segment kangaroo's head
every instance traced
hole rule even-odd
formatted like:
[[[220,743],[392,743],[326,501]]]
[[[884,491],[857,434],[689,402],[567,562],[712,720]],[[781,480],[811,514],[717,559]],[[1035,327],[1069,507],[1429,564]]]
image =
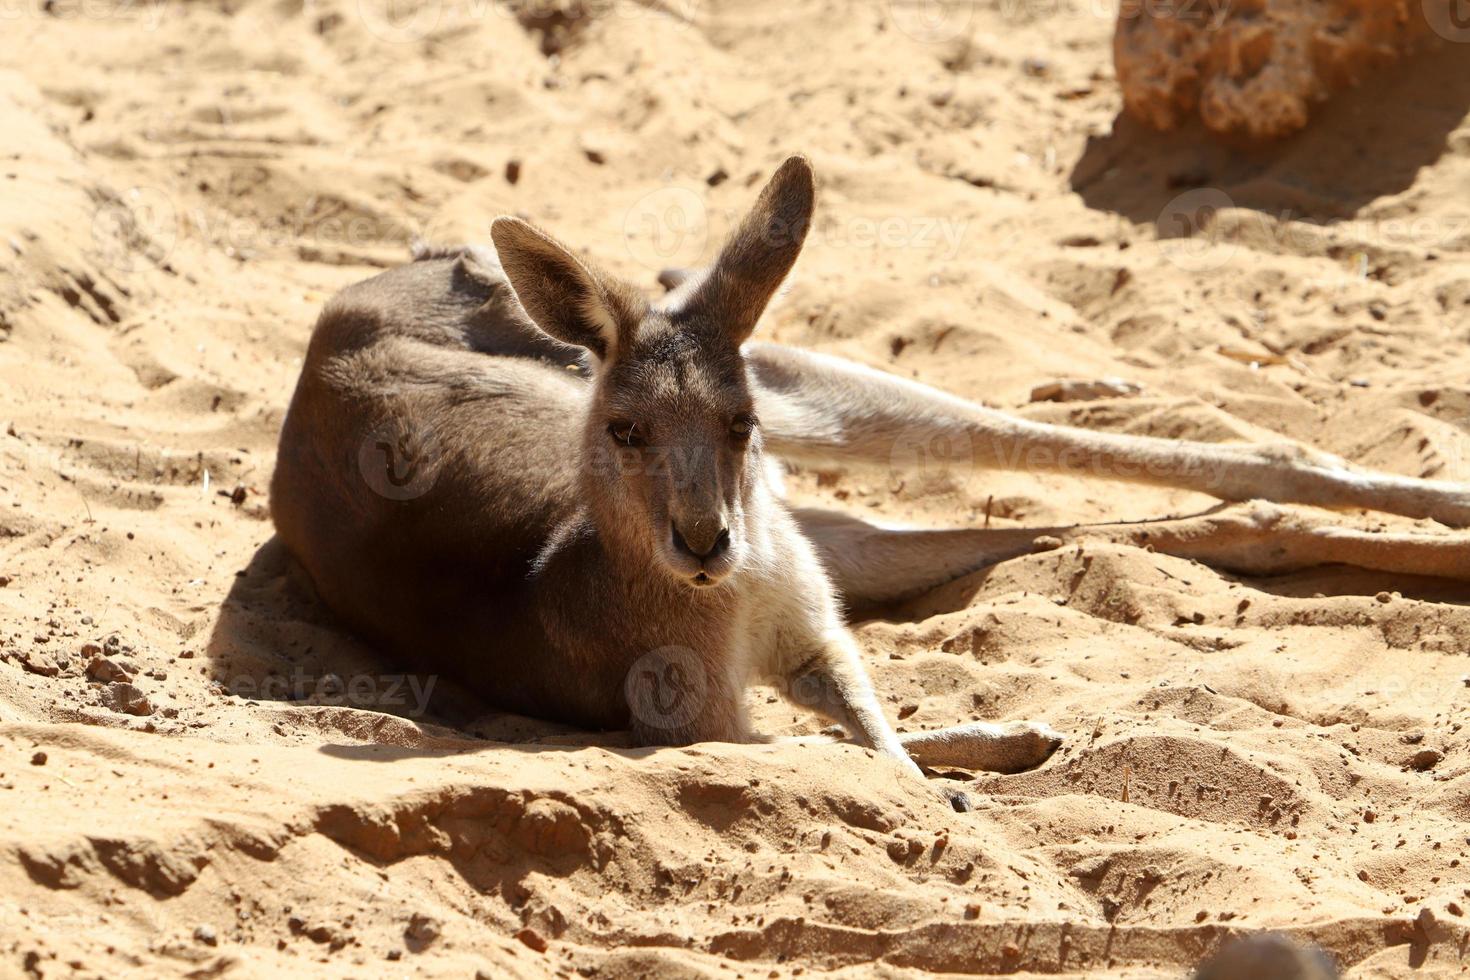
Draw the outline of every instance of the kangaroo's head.
[[[521,220],[502,216],[493,223],[492,235],[504,272],[527,315],[552,338],[590,350],[598,365],[582,449],[583,486],[600,532],[613,542],[648,553],[678,579],[698,587],[717,586],[738,568],[748,551],[747,522],[762,480],[761,434],[741,348],[798,255],[811,220],[814,198],[812,171],[804,158],[792,157],[773,175],[754,207],[727,242],[712,266],[657,306],[650,305],[636,289],[592,267],[543,232]]]

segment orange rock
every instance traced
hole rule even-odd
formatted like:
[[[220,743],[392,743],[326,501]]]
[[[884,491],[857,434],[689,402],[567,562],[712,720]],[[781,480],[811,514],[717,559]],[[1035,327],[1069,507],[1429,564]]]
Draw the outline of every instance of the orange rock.
[[[1210,131],[1264,140],[1286,135],[1305,127],[1313,106],[1430,41],[1470,42],[1470,24],[1456,17],[1458,0],[1183,0],[1122,0],[1114,42],[1115,69],[1128,112],[1148,125],[1165,131],[1176,127],[1197,113]]]

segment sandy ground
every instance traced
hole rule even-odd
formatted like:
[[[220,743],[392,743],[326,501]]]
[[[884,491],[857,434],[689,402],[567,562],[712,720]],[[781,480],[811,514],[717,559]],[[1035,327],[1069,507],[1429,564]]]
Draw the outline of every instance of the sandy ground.
[[[1110,65],[1111,7],[1059,0],[950,5],[702,0],[523,5],[427,0],[385,13],[373,0],[61,0],[0,6],[0,957],[0,976],[790,976],[992,972],[1178,977],[1230,933],[1274,927],[1323,944],[1355,978],[1460,973],[1470,904],[1470,614],[1465,586],[1330,569],[1252,580],[1119,545],[1044,552],[976,574],[858,628],[876,684],[908,730],[979,718],[1048,720],[1069,742],[1039,771],[972,782],[978,812],[957,815],[853,745],[620,749],[617,739],[484,715],[443,684],[431,691],[334,629],[273,541],[265,496],[278,430],[315,313],[334,290],[405,258],[409,239],[484,240],[493,215],[523,212],[650,288],[657,268],[705,258],[761,180],[789,151],[809,153],[820,174],[821,222],[763,336],[849,356],[1036,419],[1205,440],[1296,439],[1390,472],[1470,480],[1470,81],[1464,45],[1432,51],[1324,110],[1308,133],[1269,152],[1227,151],[1191,130],[1162,138],[1121,120]],[[1202,496],[1030,473],[973,472],[961,463],[921,482],[898,473],[793,474],[794,495],[890,520],[1035,526],[1192,513],[1214,504]],[[1142,386],[1139,397],[1032,404],[1035,385],[1114,375]],[[810,733],[817,723],[755,691],[764,731]],[[1405,527],[1413,522],[1346,513],[1347,525]]]

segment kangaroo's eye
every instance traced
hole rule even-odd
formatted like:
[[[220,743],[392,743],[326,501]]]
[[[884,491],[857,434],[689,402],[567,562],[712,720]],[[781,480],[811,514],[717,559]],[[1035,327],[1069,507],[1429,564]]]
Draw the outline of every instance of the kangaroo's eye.
[[[757,420],[751,416],[742,416],[737,418],[731,423],[730,430],[732,437],[741,442],[749,440],[757,424]]]
[[[614,420],[608,424],[607,431],[616,442],[629,447],[641,447],[647,444],[638,429],[636,423],[620,420]]]

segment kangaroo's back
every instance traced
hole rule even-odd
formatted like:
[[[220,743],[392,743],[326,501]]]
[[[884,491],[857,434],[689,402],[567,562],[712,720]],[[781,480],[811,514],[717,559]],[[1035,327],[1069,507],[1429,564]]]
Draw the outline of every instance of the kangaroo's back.
[[[474,676],[482,665],[498,676],[498,690],[522,694],[526,703],[496,699],[513,710],[542,711],[535,683],[517,680],[515,659],[466,647],[466,636],[495,637],[495,646],[531,655],[539,639],[522,594],[531,565],[552,532],[575,511],[576,449],[588,387],[579,350],[558,343],[525,321],[492,253],[473,251],[430,256],[347,288],[329,303],[318,321],[285,422],[271,492],[272,515],[283,543],[302,564],[325,602],[353,629],[423,671]]]

